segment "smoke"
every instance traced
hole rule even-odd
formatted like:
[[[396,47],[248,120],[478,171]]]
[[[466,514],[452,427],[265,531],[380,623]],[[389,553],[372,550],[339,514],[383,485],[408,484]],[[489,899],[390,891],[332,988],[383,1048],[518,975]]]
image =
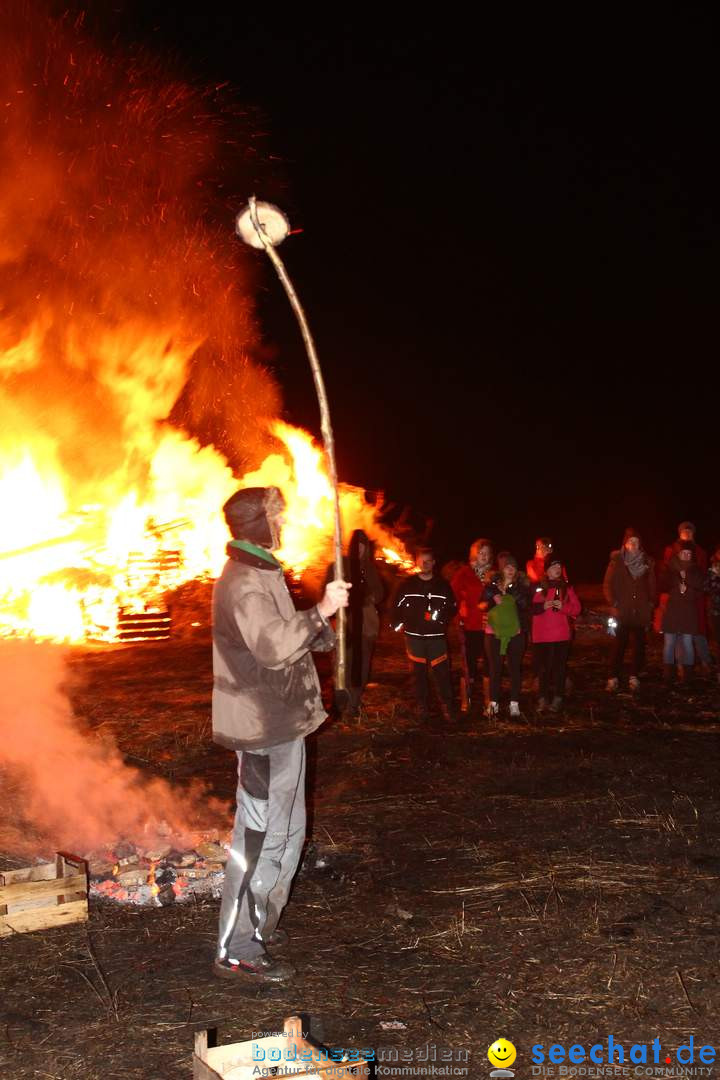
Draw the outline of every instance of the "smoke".
[[[195,830],[229,823],[228,806],[215,799],[209,799],[199,784],[181,791],[159,778],[148,778],[124,762],[116,747],[79,730],[63,685],[67,679],[65,650],[58,646],[22,641],[0,641],[0,683],[4,689],[0,701],[0,775],[3,791],[3,822],[0,826],[0,849],[18,854],[50,853],[58,848],[81,854],[124,838],[148,849],[163,839],[156,830],[159,823],[168,825],[174,845],[185,846]]]
[[[0,450],[17,461],[31,438],[34,461],[72,479],[71,505],[96,502],[99,488],[121,490],[150,483],[149,464],[167,417],[233,452],[238,462],[258,461],[266,449],[265,419],[279,412],[279,391],[270,375],[250,359],[259,341],[253,314],[253,262],[233,236],[231,210],[219,196],[230,179],[235,183],[234,206],[240,206],[256,179],[252,113],[225,106],[216,95],[181,83],[157,61],[140,55],[104,54],[87,38],[82,21],[54,20],[29,3],[0,4],[4,29],[0,75],[3,109],[0,150],[5,165],[0,178]]]

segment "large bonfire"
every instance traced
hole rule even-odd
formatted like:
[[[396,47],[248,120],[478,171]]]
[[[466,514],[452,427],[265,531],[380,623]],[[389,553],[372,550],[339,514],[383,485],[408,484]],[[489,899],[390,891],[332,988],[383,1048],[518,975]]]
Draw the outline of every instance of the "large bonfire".
[[[33,17],[21,7],[6,17],[1,149],[6,166],[0,177],[0,488],[0,636],[28,635],[55,640],[116,639],[123,613],[161,608],[166,591],[188,580],[216,574],[223,561],[226,535],[219,508],[238,484],[277,483],[290,503],[282,558],[297,571],[328,558],[333,509],[321,453],[307,434],[279,421],[280,399],[274,378],[251,360],[257,341],[251,297],[254,258],[232,239],[230,206],[223,206],[223,225],[214,225],[225,169],[253,184],[257,177],[247,163],[251,120],[244,117],[248,144],[227,139],[224,115],[217,103],[142,61],[104,57],[83,35],[82,23],[71,26]],[[399,561],[405,554],[378,525],[361,489],[345,488],[342,501],[345,528],[363,526]]]

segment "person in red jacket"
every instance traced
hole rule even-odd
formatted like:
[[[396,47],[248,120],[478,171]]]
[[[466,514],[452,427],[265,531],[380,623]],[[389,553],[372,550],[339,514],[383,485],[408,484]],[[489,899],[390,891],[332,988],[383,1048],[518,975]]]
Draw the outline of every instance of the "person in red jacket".
[[[553,540],[546,536],[537,538],[535,549],[535,556],[526,562],[526,574],[532,584],[538,584],[545,578],[545,560],[553,552]],[[565,567],[562,567],[562,577],[567,581],[568,579]]]
[[[545,559],[545,571],[543,577],[536,587],[532,603],[532,630],[533,654],[539,678],[539,696],[536,708],[538,713],[544,711],[552,694],[549,710],[555,714],[562,709],[567,661],[572,633],[572,620],[580,614],[581,606],[574,588],[565,580],[563,562],[556,555],[548,554]]]
[[[490,581],[493,571],[493,550],[491,542],[485,538],[479,538],[471,545],[468,564],[460,568],[452,578],[451,584],[458,606],[463,672],[461,687],[461,711],[466,712],[471,708],[472,702],[476,697],[482,697],[482,685],[478,676],[478,664],[484,653],[484,634],[489,603],[483,598],[485,587]]]
[[[535,556],[526,562],[526,573],[532,584],[537,584],[545,577],[545,560],[548,555],[552,553],[553,543],[550,537],[545,536],[536,538],[535,547]]]

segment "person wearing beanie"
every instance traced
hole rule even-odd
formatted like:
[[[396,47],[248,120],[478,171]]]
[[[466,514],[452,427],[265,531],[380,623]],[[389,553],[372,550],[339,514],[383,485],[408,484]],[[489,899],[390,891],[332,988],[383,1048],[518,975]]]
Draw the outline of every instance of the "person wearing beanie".
[[[484,654],[484,642],[488,603],[482,596],[493,574],[493,550],[491,542],[484,538],[479,538],[471,545],[468,564],[460,568],[452,577],[451,584],[458,606],[463,668],[463,678],[461,682],[461,711],[468,712],[474,701],[482,699],[482,684],[478,669]]]
[[[671,544],[666,546],[663,557],[663,577],[668,579],[672,576],[669,571],[671,561],[674,556],[678,555],[684,544],[690,544],[693,552],[693,563],[705,572],[708,567],[707,552],[696,541],[696,527],[693,522],[686,520],[678,524],[678,538]],[[701,670],[708,674],[712,669],[713,661],[708,642],[707,609],[707,598],[703,593],[696,597],[698,622],[697,633],[693,635],[693,644],[694,654],[700,662]],[[660,599],[660,609],[658,621],[658,629],[662,628],[662,621],[669,594],[663,593]]]
[[[695,546],[692,540],[681,541],[681,547],[663,568],[661,576],[661,587],[668,597],[662,619],[663,644],[663,672],[665,682],[671,682],[675,671],[676,661],[680,661],[678,671],[682,681],[692,667],[694,657],[693,640],[697,635],[699,623],[699,598],[704,600],[706,577],[704,572],[695,562]]]
[[[611,553],[603,584],[605,598],[618,622],[611,655],[607,690],[613,692],[618,689],[625,654],[629,640],[634,639],[629,680],[630,691],[638,691],[640,684],[639,677],[645,667],[646,638],[647,630],[651,624],[656,595],[656,580],[654,560],[643,550],[641,538],[637,529],[632,527],[625,529],[621,548]]]
[[[529,584],[526,577],[518,569],[517,559],[507,551],[498,555],[499,570],[485,590],[484,599],[489,605],[485,634],[485,645],[489,671],[489,700],[486,711],[487,718],[492,719],[498,717],[503,657],[507,659],[511,683],[509,712],[511,717],[521,716],[519,700],[521,691],[522,659],[525,648],[527,624],[529,617]]]
[[[272,553],[280,547],[285,502],[280,491],[274,487],[238,490],[222,507],[232,538],[227,547],[228,560],[213,590],[213,671],[212,720],[214,741],[237,753],[238,773],[237,808],[220,909],[218,943],[214,972],[224,978],[255,984],[283,983],[295,974],[293,966],[268,954],[267,947],[286,942],[286,935],[277,925],[287,900],[305,839],[305,736],[318,728],[325,718],[312,651],[327,651],[334,646],[334,635],[328,619],[348,603],[348,586],[343,580],[329,583],[320,602],[308,611],[296,611],[284,579],[283,566]]]
[[[550,712],[557,713],[562,709],[567,662],[572,634],[571,620],[579,615],[582,606],[574,590],[563,577],[563,565],[560,557],[550,553],[545,557],[543,578],[535,587],[532,603],[532,633],[533,651],[539,678],[539,696],[536,709],[539,713],[547,709],[551,694]]]

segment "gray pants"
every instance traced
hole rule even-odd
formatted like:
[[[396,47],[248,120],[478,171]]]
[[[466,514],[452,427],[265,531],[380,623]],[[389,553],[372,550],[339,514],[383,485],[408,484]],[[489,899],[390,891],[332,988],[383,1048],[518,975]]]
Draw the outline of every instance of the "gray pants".
[[[249,960],[265,952],[265,942],[275,928],[288,898],[291,884],[299,862],[305,835],[305,744],[303,738],[271,748],[238,753],[237,809],[230,853],[227,861],[219,923],[218,953],[219,959]]]

